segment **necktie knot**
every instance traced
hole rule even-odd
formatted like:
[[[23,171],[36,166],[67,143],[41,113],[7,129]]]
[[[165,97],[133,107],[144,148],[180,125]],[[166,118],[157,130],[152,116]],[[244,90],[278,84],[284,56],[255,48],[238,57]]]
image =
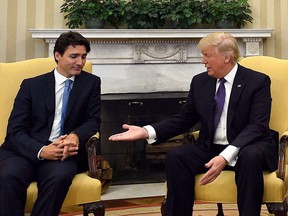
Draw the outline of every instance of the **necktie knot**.
[[[63,88],[68,88],[68,90],[71,90],[71,86],[72,80],[71,79],[67,79],[65,82],[65,87]]]
[[[220,84],[224,83],[223,84],[226,82],[226,79],[224,78],[220,78],[219,80]]]

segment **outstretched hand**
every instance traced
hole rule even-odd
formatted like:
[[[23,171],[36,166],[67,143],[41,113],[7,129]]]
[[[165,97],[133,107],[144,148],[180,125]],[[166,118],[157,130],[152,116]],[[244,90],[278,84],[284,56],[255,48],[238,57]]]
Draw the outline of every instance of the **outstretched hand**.
[[[143,139],[147,139],[149,135],[146,129],[142,127],[131,125],[125,124],[121,127],[126,130],[128,130],[122,133],[115,134],[109,137],[109,140],[114,141],[133,141]]]

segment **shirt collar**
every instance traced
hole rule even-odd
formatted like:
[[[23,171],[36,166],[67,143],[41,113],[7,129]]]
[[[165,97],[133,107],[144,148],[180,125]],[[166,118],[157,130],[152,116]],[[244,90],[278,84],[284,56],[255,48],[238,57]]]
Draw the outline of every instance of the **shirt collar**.
[[[235,65],[229,73],[224,77],[226,81],[227,82],[231,84],[232,86],[235,77],[236,75],[236,73],[238,69],[238,64],[235,64]]]
[[[57,68],[55,68],[54,71],[55,80],[58,85],[60,85],[66,81],[67,79],[68,78],[60,74],[57,70]],[[69,79],[73,81],[75,80],[75,76],[70,77]]]

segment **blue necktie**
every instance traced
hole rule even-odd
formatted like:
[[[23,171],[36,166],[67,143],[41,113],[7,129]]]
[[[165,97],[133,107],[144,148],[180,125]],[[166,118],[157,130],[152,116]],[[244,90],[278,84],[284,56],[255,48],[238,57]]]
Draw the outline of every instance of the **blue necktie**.
[[[225,87],[224,83],[227,81],[223,78],[221,79],[220,80],[220,84],[216,93],[214,97],[215,104],[214,115],[214,131],[215,131],[220,120],[221,115],[223,110],[225,99]]]
[[[60,126],[61,132],[60,132],[62,136],[64,133],[64,124],[67,110],[69,98],[70,93],[71,89],[71,86],[72,80],[68,79],[65,81],[64,94],[63,92],[62,105],[61,121],[60,125],[61,124]]]

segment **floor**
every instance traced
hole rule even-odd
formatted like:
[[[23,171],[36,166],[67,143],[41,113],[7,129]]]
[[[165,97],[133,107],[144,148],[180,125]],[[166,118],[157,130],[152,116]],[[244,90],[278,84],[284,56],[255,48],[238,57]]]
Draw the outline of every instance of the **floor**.
[[[164,198],[165,194],[165,183],[147,183],[143,184],[139,184],[119,185],[114,185],[110,186],[106,192],[101,195],[101,199],[104,203],[106,208],[111,208],[129,206],[139,205],[146,204],[161,204]],[[28,212],[25,216],[29,216]]]
[[[119,185],[113,185],[103,194],[102,194],[101,198],[103,201],[110,200],[130,199],[139,198],[145,198],[156,197],[165,196],[165,183],[146,183],[144,184],[139,184]]]

